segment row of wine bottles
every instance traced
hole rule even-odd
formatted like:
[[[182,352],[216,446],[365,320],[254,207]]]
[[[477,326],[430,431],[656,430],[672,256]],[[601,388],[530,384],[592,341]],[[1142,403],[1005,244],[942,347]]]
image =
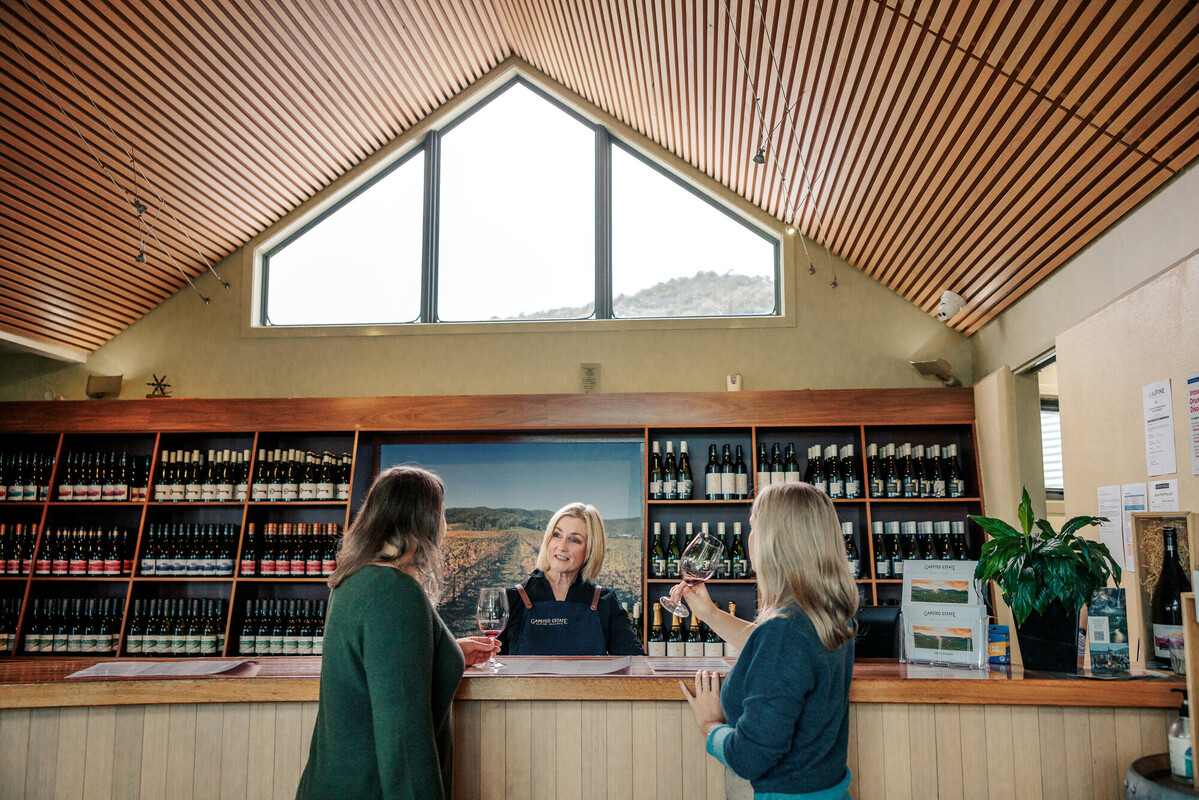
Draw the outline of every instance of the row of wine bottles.
[[[10,526],[0,522],[0,574],[11,576],[27,575],[32,567],[33,552],[37,536],[38,527],[36,523],[15,523]]]
[[[47,530],[44,534],[35,561],[35,575],[79,577],[116,577],[131,574],[133,563],[133,551],[131,531],[117,527],[106,531],[98,528],[79,527],[70,529]]]
[[[0,654],[5,654],[11,651],[15,644],[22,599],[18,597],[10,597],[0,600]]]
[[[120,598],[73,598],[34,598],[31,617],[27,625],[24,641],[24,651],[31,654],[44,653],[84,653],[102,655],[114,655],[117,651],[123,602]]]
[[[328,577],[336,568],[341,535],[338,523],[267,523],[260,541],[254,523],[250,523],[240,565],[240,574],[245,577]]]
[[[723,640],[709,627],[703,623],[696,623],[693,615],[680,619],[668,614],[671,619],[668,627],[664,628],[662,619],[663,613],[660,603],[654,603],[652,624],[647,642],[646,652],[649,657],[720,657],[736,655],[736,648]],[[736,615],[736,603],[729,602],[729,614]]]
[[[251,492],[251,501],[290,501],[349,500],[351,459],[347,452],[337,456],[328,452],[318,455],[312,452],[292,449],[288,450],[260,450]]]
[[[150,457],[134,455],[125,452],[77,452],[66,454],[63,472],[59,477],[55,499],[61,502],[108,502],[145,501],[149,476]]]
[[[867,472],[870,494],[873,498],[965,498],[967,491],[965,479],[958,457],[957,444],[948,444],[943,447],[936,444],[928,445],[927,452],[923,445],[900,444],[898,448],[893,442],[879,447],[873,444],[867,446]]]
[[[970,560],[970,549],[966,537],[965,522],[961,520],[949,521],[893,521],[889,522],[873,521],[872,526],[872,544],[875,579],[902,579],[904,574],[904,562],[914,560]],[[845,541],[846,555],[855,578],[861,577],[861,559],[852,522],[842,522],[842,533]]]
[[[157,482],[154,487],[152,499],[156,502],[243,502],[247,499],[251,451],[207,450],[207,457],[199,450],[161,451]]]
[[[49,485],[55,459],[53,455],[33,452],[0,452],[0,502],[35,502],[45,500],[49,494]]]
[[[233,575],[237,544],[237,527],[233,524],[212,524],[158,523],[149,525],[139,562],[139,573],[144,576],[165,577],[224,577]]]
[[[224,652],[225,638],[224,599],[176,598],[147,598],[143,604],[142,599],[135,599],[132,615],[124,649],[131,655],[217,656]]]
[[[681,532],[677,522],[671,522],[664,541],[661,523],[655,521],[651,537],[648,568],[650,578],[681,579],[680,564],[683,551],[695,535],[695,523],[687,522]],[[731,541],[728,536],[726,522],[717,522],[715,535],[724,545],[724,551],[713,576],[718,579],[744,579],[754,575],[740,522],[734,522]],[[701,522],[699,530],[703,533],[710,533],[710,522]]]
[[[245,656],[286,655],[322,655],[325,617],[325,600],[247,600],[245,616],[238,640],[238,655]]]

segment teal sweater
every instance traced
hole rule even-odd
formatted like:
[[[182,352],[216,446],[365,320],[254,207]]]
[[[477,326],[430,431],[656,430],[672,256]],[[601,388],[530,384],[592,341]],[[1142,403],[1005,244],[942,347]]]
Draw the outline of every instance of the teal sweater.
[[[451,703],[465,667],[460,648],[418,584],[410,575],[389,567],[367,566],[347,579],[332,592],[326,622],[318,711],[307,764],[297,791],[298,800],[325,798],[450,798],[452,764]]]

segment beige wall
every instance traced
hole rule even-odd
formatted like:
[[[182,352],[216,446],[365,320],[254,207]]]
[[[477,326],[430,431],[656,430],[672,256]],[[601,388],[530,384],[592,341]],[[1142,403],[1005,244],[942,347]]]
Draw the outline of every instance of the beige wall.
[[[1167,378],[1171,379],[1178,472],[1159,479],[1178,479],[1180,510],[1199,511],[1199,476],[1191,475],[1185,399],[1185,377],[1199,372],[1199,254],[1195,254],[1057,337],[1058,378],[1064,458],[1066,516],[1096,515],[1098,486],[1148,482],[1143,425],[1142,386]],[[1130,633],[1133,637],[1139,612],[1134,595],[1129,602]],[[1133,587],[1135,578],[1129,575],[1121,585]]]
[[[152,374],[167,375],[177,397],[363,396],[580,392],[579,362],[600,362],[602,392],[722,390],[728,372],[741,372],[746,390],[931,386],[908,365],[907,360],[945,358],[965,385],[972,381],[969,341],[843,262],[839,264],[839,289],[829,289],[831,276],[821,253],[816,277],[796,267],[798,243],[785,236],[783,290],[787,318],[775,323],[674,323],[512,324],[470,328],[446,327],[379,335],[269,336],[250,331],[250,250],[343,191],[349,183],[343,180],[216,267],[234,288],[225,293],[209,275],[198,282],[213,303],[206,307],[191,289],[184,289],[96,352],[83,365],[70,365],[30,355],[0,354],[0,400],[40,399],[50,389],[69,399],[83,399],[88,374],[125,374],[124,398],[143,396]],[[560,98],[608,125],[618,135],[719,196],[768,229],[778,231],[779,224],[579,98],[559,89]],[[350,174],[349,181],[366,174],[460,111],[475,92],[485,91],[515,66],[529,75],[533,70],[513,60]],[[337,280],[336,265],[330,265],[330,280]]]

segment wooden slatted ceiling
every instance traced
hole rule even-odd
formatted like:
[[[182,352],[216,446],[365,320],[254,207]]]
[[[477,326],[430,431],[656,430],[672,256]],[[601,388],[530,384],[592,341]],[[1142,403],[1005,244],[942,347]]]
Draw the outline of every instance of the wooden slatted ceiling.
[[[966,296],[969,306],[952,324],[970,334],[1011,304],[1199,155],[1199,4],[1185,0],[1103,1],[939,0],[395,0],[368,4],[286,0],[193,4],[179,0],[1,0],[4,37],[0,42],[0,328],[33,339],[91,352],[186,284],[165,250],[193,277],[226,256],[513,54],[803,233],[819,268],[826,247],[931,314],[946,287]],[[107,129],[110,123],[168,203],[147,246],[148,264],[132,261],[138,247],[129,157]],[[99,170],[72,124],[112,171],[121,191]],[[767,140],[767,161],[760,167],[750,157]],[[156,195],[138,181],[153,215]]]

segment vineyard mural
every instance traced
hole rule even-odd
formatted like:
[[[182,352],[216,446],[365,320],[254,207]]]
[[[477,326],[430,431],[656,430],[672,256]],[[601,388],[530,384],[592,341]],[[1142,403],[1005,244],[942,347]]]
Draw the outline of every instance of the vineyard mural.
[[[598,583],[616,590],[621,600],[630,603],[640,600],[644,527],[642,518],[644,446],[642,440],[605,439],[588,441],[419,444],[384,445],[380,449],[380,469],[400,464],[417,465],[434,471],[445,481],[447,511],[446,586],[439,612],[455,636],[478,635],[474,614],[479,587],[488,586],[511,586],[524,579],[535,566],[537,552],[552,513],[569,502],[582,501],[596,506],[604,520],[607,533],[607,553]]]

